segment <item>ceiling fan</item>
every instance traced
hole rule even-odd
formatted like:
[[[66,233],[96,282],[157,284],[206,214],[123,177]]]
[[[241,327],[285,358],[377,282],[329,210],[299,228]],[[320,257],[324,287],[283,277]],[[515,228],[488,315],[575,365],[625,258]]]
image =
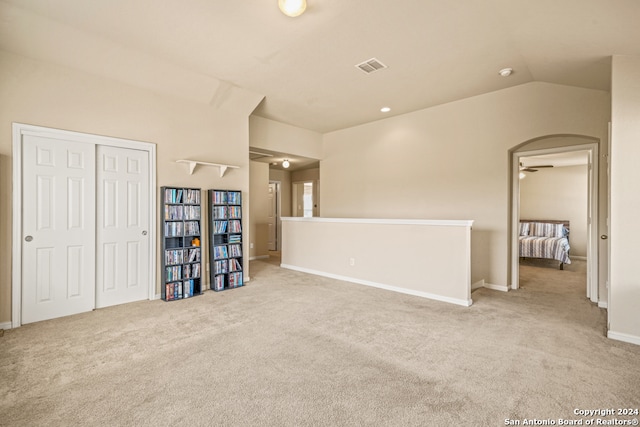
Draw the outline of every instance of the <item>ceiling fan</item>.
[[[541,165],[531,166],[525,167],[521,161],[520,163],[520,171],[523,172],[536,172],[539,170],[537,169],[546,168],[551,168],[555,166],[551,165]]]

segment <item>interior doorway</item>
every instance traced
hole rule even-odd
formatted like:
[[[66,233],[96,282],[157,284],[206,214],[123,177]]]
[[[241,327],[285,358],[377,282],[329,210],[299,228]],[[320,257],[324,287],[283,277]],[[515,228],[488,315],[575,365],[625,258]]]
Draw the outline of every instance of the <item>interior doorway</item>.
[[[278,181],[270,181],[268,188],[268,205],[269,205],[267,218],[268,224],[268,251],[279,251],[280,233],[280,218],[281,194],[280,189],[281,183]]]
[[[318,205],[317,201],[318,197],[317,181],[304,181],[302,182],[294,182],[292,185],[293,216],[300,217],[318,217]]]
[[[588,189],[588,151],[573,151],[568,152],[521,157],[519,175],[520,189],[519,284],[534,289],[547,289],[555,294],[561,290],[572,295],[589,296],[586,271],[587,253]]]
[[[511,256],[510,266],[511,272],[511,289],[518,289],[520,285],[520,263],[519,243],[521,211],[521,167],[525,162],[527,158],[548,159],[552,156],[565,156],[583,153],[587,157],[586,198],[585,226],[586,238],[585,246],[586,256],[586,296],[593,302],[598,302],[599,283],[598,260],[598,215],[599,197],[597,173],[598,169],[598,142],[585,142],[594,138],[579,138],[577,139],[587,143],[547,148],[538,140],[523,144],[511,152],[511,183],[512,187],[511,198]],[[528,218],[532,219],[552,219],[550,218]],[[568,218],[557,218],[563,220]]]

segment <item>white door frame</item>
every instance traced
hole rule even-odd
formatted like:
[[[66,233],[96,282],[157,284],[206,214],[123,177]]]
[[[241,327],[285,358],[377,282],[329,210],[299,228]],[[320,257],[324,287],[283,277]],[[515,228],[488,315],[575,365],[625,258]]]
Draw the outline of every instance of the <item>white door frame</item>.
[[[588,195],[587,252],[587,296],[593,302],[597,303],[599,299],[598,248],[598,210],[599,202],[598,173],[599,169],[598,160],[598,142],[543,149],[535,149],[528,151],[518,151],[512,152],[511,167],[512,171],[511,220],[511,289],[519,289],[519,249],[518,236],[520,212],[519,196],[520,192],[519,166],[522,157],[542,155],[576,151],[589,151],[589,161],[588,176],[590,191]]]
[[[109,146],[147,151],[149,155],[149,201],[150,205],[149,214],[149,252],[150,256],[149,269],[149,287],[148,296],[150,300],[155,299],[156,275],[156,261],[155,251],[157,239],[156,202],[156,145],[151,143],[137,141],[76,132],[18,123],[13,122],[13,167],[12,176],[13,180],[12,201],[12,328],[21,326],[22,310],[22,169],[22,135],[30,135],[98,145]]]
[[[281,187],[282,183],[278,180],[269,180],[269,184],[275,184],[276,190],[276,216],[275,220],[276,230],[276,251],[280,251],[281,247]]]

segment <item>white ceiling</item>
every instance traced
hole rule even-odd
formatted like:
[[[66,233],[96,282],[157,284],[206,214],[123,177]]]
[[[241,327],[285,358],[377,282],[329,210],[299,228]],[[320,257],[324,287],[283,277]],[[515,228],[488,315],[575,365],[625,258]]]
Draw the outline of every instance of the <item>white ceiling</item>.
[[[540,81],[609,91],[610,81],[609,57],[613,54],[640,55],[640,0],[621,0],[308,0],[308,12],[297,18],[288,18],[279,12],[276,0],[192,0],[170,1],[145,0],[1,0],[0,5],[0,45],[2,49],[72,67],[211,105],[226,89],[238,87],[264,98],[254,114],[322,133],[533,81]],[[374,56],[390,68],[367,75],[354,66]],[[511,66],[515,71],[509,79],[500,77],[497,70]],[[383,105],[393,108],[386,115],[378,111]]]

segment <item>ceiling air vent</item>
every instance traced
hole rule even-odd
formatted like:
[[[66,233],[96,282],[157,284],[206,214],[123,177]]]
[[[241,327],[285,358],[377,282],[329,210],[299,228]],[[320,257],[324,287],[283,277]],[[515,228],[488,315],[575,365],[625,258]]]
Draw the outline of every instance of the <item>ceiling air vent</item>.
[[[381,62],[377,58],[372,58],[368,60],[356,65],[357,69],[358,68],[367,74],[369,74],[382,69],[389,68]]]
[[[267,157],[273,157],[273,154],[249,150],[250,156],[250,160],[255,160]]]

